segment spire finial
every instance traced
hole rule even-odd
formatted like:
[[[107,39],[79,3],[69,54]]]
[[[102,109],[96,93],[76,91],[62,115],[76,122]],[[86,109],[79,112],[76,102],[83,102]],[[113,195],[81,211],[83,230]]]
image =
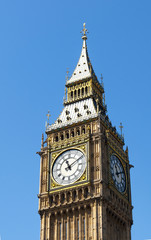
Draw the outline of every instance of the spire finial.
[[[51,115],[50,116],[50,111],[48,109],[48,114],[46,114],[48,121],[48,126],[49,124],[49,119]]]
[[[86,23],[83,23],[83,28],[81,32],[83,34],[82,39],[86,40],[87,38],[86,32],[87,34],[88,32],[88,31],[85,26],[86,26]]]
[[[119,127],[121,131],[121,137],[123,137],[123,133],[122,132],[123,126],[121,122]]]
[[[101,82],[101,84],[104,89],[103,77],[102,72],[101,74],[101,78],[100,76]]]
[[[69,77],[69,68],[67,68],[66,75],[66,81],[68,81]]]

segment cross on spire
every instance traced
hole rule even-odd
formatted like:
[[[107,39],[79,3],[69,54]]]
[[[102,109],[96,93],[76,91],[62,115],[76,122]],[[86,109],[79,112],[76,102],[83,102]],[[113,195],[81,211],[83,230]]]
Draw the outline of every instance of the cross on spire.
[[[86,26],[86,23],[83,23],[83,28],[81,32],[83,34],[82,39],[85,39],[86,41],[87,37],[86,33],[88,33],[88,31],[85,26]]]
[[[123,136],[123,133],[122,132],[123,126],[121,122],[119,127],[121,131],[121,136]]]
[[[46,114],[48,121],[48,126],[49,124],[49,119],[51,115],[50,116],[50,111],[48,109],[48,114]]]
[[[69,68],[67,68],[66,75],[66,79],[68,82],[69,76]]]

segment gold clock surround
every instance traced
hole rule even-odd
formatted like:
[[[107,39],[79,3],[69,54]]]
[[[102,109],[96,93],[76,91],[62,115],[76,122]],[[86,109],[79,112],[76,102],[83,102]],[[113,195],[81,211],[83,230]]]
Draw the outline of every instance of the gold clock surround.
[[[51,162],[50,167],[50,187],[49,191],[51,192],[59,189],[59,190],[63,188],[64,189],[68,189],[72,188],[77,187],[84,184],[84,185],[89,184],[89,165],[89,155],[87,147],[88,143],[86,141],[86,143],[76,146],[77,147],[68,148],[61,150],[56,151],[51,153],[50,151],[50,155]],[[65,186],[58,184],[55,180],[52,175],[52,168],[54,163],[59,156],[66,151],[73,149],[81,151],[84,155],[85,155],[87,164],[84,172],[80,178],[75,182],[67,186]]]
[[[126,170],[127,164],[128,162],[126,158],[123,158],[116,149],[116,146],[115,148],[111,145],[110,144],[108,153],[109,159],[109,166],[108,170],[109,174],[109,187],[115,191],[116,191],[116,192],[120,197],[120,195],[125,198],[128,199],[128,185],[127,172],[127,168]],[[120,161],[124,171],[125,177],[126,178],[125,181],[126,182],[125,191],[123,192],[119,192],[114,183],[113,179],[111,175],[110,168],[110,159],[112,155],[115,155],[119,160]]]

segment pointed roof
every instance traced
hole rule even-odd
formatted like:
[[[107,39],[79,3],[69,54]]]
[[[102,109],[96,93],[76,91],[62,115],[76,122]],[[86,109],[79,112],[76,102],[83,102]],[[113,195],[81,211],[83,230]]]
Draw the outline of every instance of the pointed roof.
[[[98,116],[97,110],[92,98],[88,98],[77,102],[75,102],[65,106],[61,113],[59,117],[55,122],[54,124],[50,125],[47,126],[46,132],[56,129],[71,125],[76,123],[85,121],[89,119],[92,119]]]
[[[82,35],[83,42],[81,54],[77,65],[70,79],[68,81],[67,79],[67,84],[73,83],[78,81],[84,79],[92,77],[94,72],[89,58],[87,48],[86,41],[87,37],[86,35],[87,29],[85,27],[85,22],[83,25],[84,27],[82,31],[83,33],[83,37]]]

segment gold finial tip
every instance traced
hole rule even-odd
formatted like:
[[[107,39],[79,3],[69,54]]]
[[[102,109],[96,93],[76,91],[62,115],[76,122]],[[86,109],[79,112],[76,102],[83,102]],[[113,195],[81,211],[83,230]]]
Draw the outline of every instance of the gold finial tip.
[[[50,111],[48,109],[48,114],[46,114],[48,121],[48,126],[49,124],[49,119],[51,115],[50,116]]]
[[[69,68],[67,68],[66,73],[66,80],[70,79],[69,78]]]
[[[82,39],[85,39],[86,41],[87,37],[86,33],[88,33],[88,30],[86,28],[86,23],[83,23],[83,28],[81,32],[83,34]]]
[[[121,122],[120,121],[120,126],[119,127],[121,131],[121,135],[123,138],[123,133],[122,132],[123,126]]]

